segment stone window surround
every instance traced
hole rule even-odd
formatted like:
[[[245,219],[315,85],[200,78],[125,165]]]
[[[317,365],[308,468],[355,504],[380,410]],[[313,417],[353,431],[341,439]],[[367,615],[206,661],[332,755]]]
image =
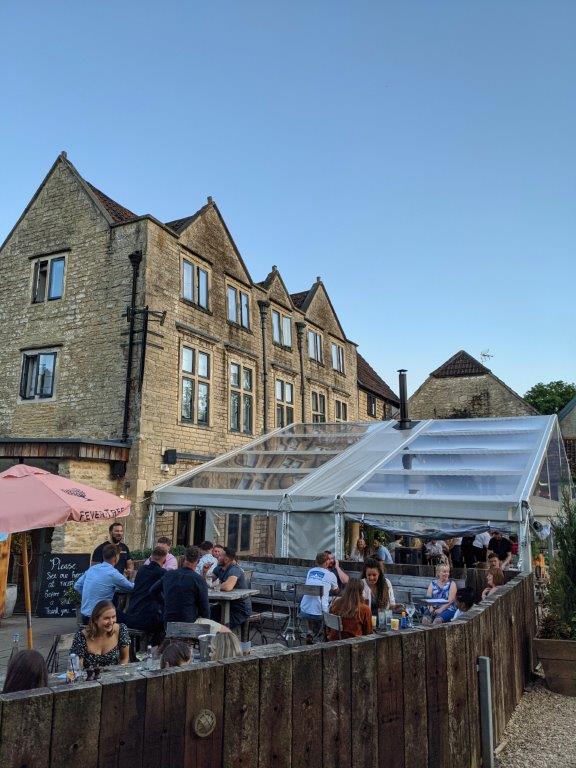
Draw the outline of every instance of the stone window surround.
[[[21,349],[20,352],[22,357],[21,362],[19,388],[17,404],[27,404],[50,403],[56,401],[58,362],[58,352],[62,349],[62,344],[54,345],[43,347],[33,347]],[[52,381],[52,392],[50,396],[46,397],[42,397],[38,395],[28,398],[22,398],[22,393],[25,358],[39,355],[48,354],[54,355],[54,365]]]
[[[195,259],[187,253],[181,255],[180,277],[181,283],[180,298],[184,303],[208,313],[212,314],[211,309],[211,300],[212,278],[211,272],[206,264]],[[185,264],[191,265],[194,276],[192,287],[194,296],[192,300],[184,295],[184,280]],[[205,273],[207,282],[206,291],[206,306],[202,305],[196,300],[199,291],[198,274],[199,270]]]
[[[326,403],[327,401],[326,394],[313,389],[310,394],[311,401],[312,423],[326,423]],[[315,405],[315,400],[316,402],[316,408]]]
[[[211,409],[210,405],[211,389],[210,385],[212,372],[213,362],[211,353],[192,344],[188,341],[184,339],[180,339],[179,350],[179,380],[178,403],[178,425],[186,427],[195,427],[208,430],[211,426]],[[193,416],[190,421],[182,417],[182,403],[183,383],[185,379],[193,382]],[[207,423],[197,422],[198,408],[199,384],[203,384],[207,386],[208,396],[208,418]],[[194,355],[194,372],[184,371],[183,364],[183,354],[184,348],[192,350]],[[208,377],[198,375],[198,358],[199,354],[205,354],[208,359]]]
[[[332,370],[341,375],[346,376],[345,367],[345,351],[343,345],[331,339],[331,362]],[[334,365],[335,361],[335,351],[336,353],[336,366]]]
[[[294,422],[294,382],[285,380],[285,379],[276,378],[274,391],[275,399],[275,420],[276,428],[285,427]],[[292,397],[291,401],[286,400],[286,387],[287,383],[291,387]],[[279,409],[282,409],[282,423],[279,423],[278,415]],[[278,398],[278,384],[281,384],[281,391],[282,397]],[[292,412],[290,419],[288,412],[289,408]]]
[[[309,327],[307,329],[307,341],[308,359],[320,365],[324,365],[323,344],[323,337],[322,333]],[[311,335],[313,338],[315,356],[311,356]]]
[[[243,286],[227,279],[225,284],[226,288],[226,317],[228,324],[232,325],[245,331],[251,332],[252,325],[251,312],[251,296],[249,291]],[[230,320],[229,293],[232,289],[235,293],[235,312],[236,320]],[[246,297],[247,309],[247,324],[243,324],[242,305],[242,297]]]
[[[273,344],[287,350],[292,350],[292,317],[279,309],[273,308],[271,310],[272,336]],[[279,319],[279,334],[280,338],[276,340],[275,336],[274,315],[277,315]],[[290,343],[285,343],[285,321],[288,321],[290,329]]]
[[[377,418],[377,403],[378,401],[375,395],[367,393],[367,414],[372,417]]]
[[[239,359],[235,357],[229,357],[227,361],[228,405],[228,433],[252,436],[255,434],[256,417],[256,378],[254,365],[249,364],[247,365]],[[232,428],[232,394],[239,396],[239,429]],[[244,416],[245,416],[244,403],[246,397],[251,398],[251,420],[250,431],[245,431]],[[237,366],[239,371],[239,383],[237,386],[232,384],[232,375],[231,377],[232,366]],[[251,381],[251,390],[244,387],[244,371],[250,371]]]
[[[336,399],[335,402],[335,421],[339,423],[344,423],[348,421],[348,404],[342,400]]]
[[[66,285],[66,277],[69,248],[62,249],[45,254],[41,254],[30,257],[31,266],[30,289],[29,294],[31,298],[29,302],[33,305],[42,305],[48,302],[59,301],[65,297]],[[53,263],[56,261],[63,261],[62,288],[61,295],[51,298],[49,294],[52,275]],[[41,262],[46,261],[48,265],[43,298],[36,301],[37,285],[37,281],[39,276],[38,269]]]

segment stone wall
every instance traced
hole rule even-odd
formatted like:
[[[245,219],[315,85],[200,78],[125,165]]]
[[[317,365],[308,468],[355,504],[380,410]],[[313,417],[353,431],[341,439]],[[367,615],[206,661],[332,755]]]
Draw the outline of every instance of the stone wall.
[[[429,377],[409,400],[409,416],[414,419],[477,418],[534,415],[534,409],[495,377],[491,374],[478,376],[442,378]]]
[[[362,421],[380,421],[384,419],[390,419],[392,415],[392,407],[388,403],[378,396],[374,396],[376,399],[376,416],[371,416],[368,411],[368,394],[365,390],[358,388],[358,419]]]

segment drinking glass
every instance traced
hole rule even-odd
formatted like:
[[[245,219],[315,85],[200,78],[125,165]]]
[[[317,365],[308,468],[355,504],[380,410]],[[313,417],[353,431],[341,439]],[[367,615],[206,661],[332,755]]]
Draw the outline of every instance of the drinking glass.
[[[409,619],[409,626],[412,627],[414,626],[413,619],[414,614],[416,610],[416,606],[412,603],[408,603],[406,606],[406,611],[408,615]]]
[[[391,629],[392,619],[393,615],[393,611],[391,610],[386,610],[385,613],[385,619],[386,629],[389,630]]]

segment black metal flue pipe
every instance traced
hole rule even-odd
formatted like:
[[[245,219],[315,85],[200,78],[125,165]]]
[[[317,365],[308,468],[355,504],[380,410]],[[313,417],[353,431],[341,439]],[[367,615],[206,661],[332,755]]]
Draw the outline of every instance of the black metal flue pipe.
[[[406,369],[398,369],[399,377],[399,386],[400,408],[400,417],[398,425],[400,429],[409,429],[413,426],[408,415],[407,386]]]

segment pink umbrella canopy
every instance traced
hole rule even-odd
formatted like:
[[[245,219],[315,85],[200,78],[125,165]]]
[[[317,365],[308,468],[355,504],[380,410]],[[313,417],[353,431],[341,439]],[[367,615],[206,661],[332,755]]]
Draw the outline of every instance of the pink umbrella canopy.
[[[25,464],[18,464],[0,474],[0,532],[12,533],[59,525],[70,521],[81,522],[89,522],[127,516],[130,511],[130,501],[118,497],[114,495]]]

